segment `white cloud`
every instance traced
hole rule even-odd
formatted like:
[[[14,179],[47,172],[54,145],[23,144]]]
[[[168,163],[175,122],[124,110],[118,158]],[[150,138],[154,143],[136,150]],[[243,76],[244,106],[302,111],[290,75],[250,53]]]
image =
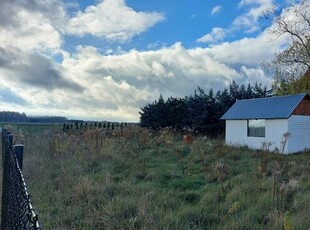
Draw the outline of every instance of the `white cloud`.
[[[119,41],[123,42],[129,40],[133,37],[145,31],[159,22],[164,20],[164,16],[162,14],[155,12],[136,12],[125,4],[124,0],[104,0],[95,6],[88,6],[85,10],[85,12],[78,12],[76,16],[70,19],[68,23],[67,30],[68,34],[73,34],[81,36],[87,34],[113,41]]]
[[[0,21],[0,70],[2,77],[6,82],[10,82],[10,86],[17,87],[18,84],[22,84],[36,88],[47,90],[52,90],[59,88],[82,90],[80,86],[72,81],[68,80],[63,74],[60,66],[48,57],[55,55],[64,53],[61,49],[63,38],[61,34],[54,25],[65,19],[64,7],[60,1],[54,0],[46,0],[44,3],[35,1],[29,1],[26,5],[22,2],[14,0],[10,1],[4,0],[0,2],[0,14],[4,16],[7,12],[11,13],[10,17],[12,20]]]
[[[239,8],[246,7],[250,7],[250,9],[245,13],[239,16],[234,20],[233,24],[233,28],[234,30],[239,29],[246,29],[247,32],[253,32],[258,30],[259,28],[259,19],[266,14],[275,7],[273,0],[241,0],[238,5]]]
[[[129,84],[141,89],[145,87],[151,88],[157,91],[165,91],[167,95],[169,94],[177,96],[184,95],[184,91],[191,93],[194,88],[201,83],[202,84],[221,88],[219,85],[213,84],[215,79],[213,76],[226,80],[227,79],[231,80],[233,76],[236,76],[236,72],[232,69],[218,62],[213,60],[205,53],[199,52],[195,49],[187,50],[179,42],[172,46],[167,48],[163,48],[156,51],[148,51],[140,52],[133,50],[127,53],[120,55],[101,56],[93,47],[80,48],[76,57],[64,61],[64,68],[84,70],[79,75],[84,75],[84,72],[98,77],[90,77],[94,79],[110,76],[117,82],[121,82],[124,80]],[[73,75],[79,74],[75,73]]]
[[[213,8],[210,14],[210,15],[214,15],[219,13],[222,9],[222,6],[220,5],[218,5],[214,7]]]
[[[215,43],[223,40],[226,34],[226,30],[222,28],[218,27],[214,27],[211,32],[205,35],[198,39],[197,38],[197,42],[210,43]]]
[[[249,83],[253,85],[253,82],[263,83],[265,85],[271,87],[272,83],[272,79],[267,76],[266,75],[264,71],[261,67],[250,68],[245,66],[241,66],[240,71],[239,71],[242,77],[243,77],[243,81],[245,85]]]
[[[62,39],[60,34],[51,24],[47,18],[40,14],[27,11],[24,9],[19,9],[15,16],[16,21],[17,20],[23,23],[17,26],[4,26],[0,27],[0,32],[3,36],[0,36],[0,47],[14,47],[24,51],[29,51],[38,50],[42,51],[53,50],[59,50],[62,43]]]
[[[213,58],[218,61],[223,62],[230,65],[235,64],[239,64],[255,66],[259,65],[265,60],[270,60],[274,57],[274,53],[279,50],[286,42],[285,38],[278,39],[275,35],[271,34],[267,31],[265,31],[255,38],[248,38],[246,37],[236,41],[230,42],[225,42],[221,44],[208,48],[207,53]]]
[[[59,23],[65,21],[65,17],[64,5],[59,0],[33,1],[29,1],[26,3],[15,0],[2,0],[0,3],[0,18],[3,19],[4,15],[8,16],[5,19],[0,21],[0,79],[1,91],[9,93],[11,101],[15,103],[14,109],[26,111],[33,107],[38,110],[52,99],[48,98],[52,95],[58,97],[52,94],[59,89],[63,91],[68,91],[68,94],[75,90],[82,91],[82,87],[73,81],[67,78],[62,71],[62,67],[49,58],[54,55],[64,53],[61,49],[63,38],[58,29]],[[4,101],[0,108],[8,110],[12,109],[10,101]],[[47,109],[46,114],[53,111]],[[40,94],[40,98],[35,96]]]

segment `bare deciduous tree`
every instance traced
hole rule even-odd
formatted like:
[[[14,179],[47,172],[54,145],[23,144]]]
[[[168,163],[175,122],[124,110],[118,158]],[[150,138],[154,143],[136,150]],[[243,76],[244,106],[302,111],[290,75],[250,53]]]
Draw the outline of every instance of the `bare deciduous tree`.
[[[294,81],[300,79],[309,68],[310,70],[310,0],[303,0],[298,4],[290,5],[283,9],[280,15],[274,17],[274,26],[270,29],[272,33],[276,34],[279,36],[286,36],[288,40],[287,47],[282,51],[276,54],[274,60],[266,65],[273,71],[274,77],[274,85],[276,90],[285,94],[285,91],[294,91],[299,89],[288,89]],[[296,93],[294,92],[286,92],[289,93]]]

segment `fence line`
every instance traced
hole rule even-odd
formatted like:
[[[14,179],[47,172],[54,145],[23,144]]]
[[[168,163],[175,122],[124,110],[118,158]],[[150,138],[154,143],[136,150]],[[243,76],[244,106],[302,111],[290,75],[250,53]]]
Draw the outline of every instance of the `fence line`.
[[[12,146],[12,135],[6,130],[2,128],[2,159],[3,177],[2,184],[2,199],[1,222],[1,230],[42,230],[39,226],[38,218],[31,204],[30,198],[23,175],[21,169],[22,158],[20,155],[16,156],[16,150],[18,146]]]

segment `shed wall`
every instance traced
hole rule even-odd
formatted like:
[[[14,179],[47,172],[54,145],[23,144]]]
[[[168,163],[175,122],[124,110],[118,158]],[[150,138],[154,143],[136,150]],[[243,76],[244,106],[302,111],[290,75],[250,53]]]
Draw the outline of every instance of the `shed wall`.
[[[225,140],[226,144],[236,146],[242,146],[247,144],[246,142],[247,128],[247,124],[246,120],[226,120],[226,125]]]
[[[295,115],[306,115],[310,116],[310,96],[308,95],[305,96],[305,97],[299,104],[295,109],[292,114]]]
[[[306,148],[310,148],[310,116],[292,115],[288,120],[288,130],[290,133],[287,144],[288,144],[288,151],[291,152],[295,152],[302,151]]]
[[[287,132],[288,132],[288,120],[286,119],[273,119],[269,120],[266,120],[266,134],[265,141],[272,142],[272,144],[270,147],[270,151],[274,151],[276,147],[280,152],[282,152],[286,154],[288,153],[288,144],[287,142],[284,146],[283,143],[280,142],[282,142],[283,134]]]
[[[270,120],[266,120],[266,124],[265,137],[247,137],[247,120],[226,120],[226,125],[225,140],[226,144],[231,145],[238,146],[242,146],[246,145],[250,148],[256,149],[260,149],[262,146],[262,142],[271,142],[270,151],[272,151],[277,147],[280,151],[282,148],[281,142],[283,134],[288,131],[288,123],[287,119],[274,119]],[[284,153],[288,153],[288,145],[285,145]]]

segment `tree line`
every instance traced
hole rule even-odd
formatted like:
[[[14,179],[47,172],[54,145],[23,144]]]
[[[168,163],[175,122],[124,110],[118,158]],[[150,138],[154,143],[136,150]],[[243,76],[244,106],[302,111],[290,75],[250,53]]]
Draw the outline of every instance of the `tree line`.
[[[221,135],[224,131],[225,125],[224,121],[220,120],[221,116],[231,107],[236,100],[255,98],[260,98],[272,96],[272,90],[267,88],[267,87],[257,83],[253,87],[250,83],[246,86],[243,84],[239,86],[235,81],[230,84],[228,89],[220,90],[215,93],[212,88],[207,92],[203,89],[199,87],[195,90],[193,95],[187,96],[183,98],[178,98],[170,97],[165,101],[161,94],[158,100],[144,106],[140,112],[140,125],[147,128],[158,129],[169,127],[180,131],[185,130],[201,134],[213,136]]]
[[[58,116],[28,116],[24,113],[21,113],[9,111],[0,111],[0,122],[24,122],[43,123],[62,123],[67,121],[67,119],[66,117]]]

